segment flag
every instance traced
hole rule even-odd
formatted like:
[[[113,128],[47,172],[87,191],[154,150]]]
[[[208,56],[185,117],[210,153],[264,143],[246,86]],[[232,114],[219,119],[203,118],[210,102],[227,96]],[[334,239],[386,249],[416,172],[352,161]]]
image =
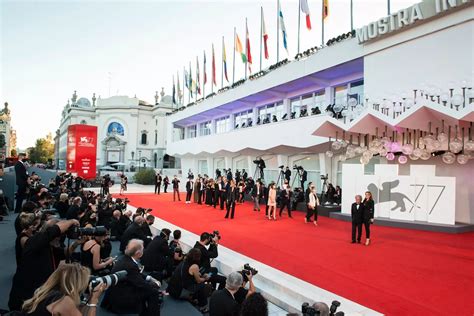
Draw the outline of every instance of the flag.
[[[224,40],[223,42],[223,54],[222,59],[223,57],[223,63],[224,75],[227,82],[229,82],[227,72],[226,54],[225,45]]]
[[[200,81],[200,76],[199,65],[198,56],[196,59],[197,66],[196,73],[196,94],[201,94]]]
[[[188,86],[189,92],[191,97],[193,97],[194,83],[194,79],[193,81],[192,77],[191,62],[189,65],[189,73],[188,77],[189,81]]]
[[[217,85],[216,82],[216,72],[215,57],[214,46],[212,43],[212,83],[213,85]]]
[[[326,19],[328,17],[329,13],[329,0],[323,0],[323,19]]]
[[[204,55],[203,70],[203,84],[205,85],[207,82],[206,65],[206,55],[204,50]]]
[[[300,0],[300,4],[301,10],[306,16],[306,26],[308,30],[311,30],[310,9],[309,11],[308,1],[306,0]]]
[[[269,57],[267,41],[268,39],[268,35],[266,31],[265,20],[264,22],[263,8],[262,10],[262,30],[264,45],[264,55],[265,59],[268,59]]]
[[[236,35],[236,50],[241,56],[243,64],[247,62],[247,57],[243,50],[242,44],[238,35],[237,33]]]
[[[246,53],[247,61],[249,65],[249,70],[252,63],[252,59],[250,47],[250,42],[248,29],[247,22],[246,25]]]
[[[172,93],[172,104],[176,104],[176,89],[175,85],[174,76],[173,77]]]
[[[283,45],[284,47],[287,51],[288,53],[287,42],[287,34],[284,22],[283,14],[281,9],[280,2],[279,0],[278,2],[278,9],[279,21],[282,34],[283,41]]]
[[[177,72],[177,92],[178,98],[180,101],[182,94],[180,87],[179,72]]]

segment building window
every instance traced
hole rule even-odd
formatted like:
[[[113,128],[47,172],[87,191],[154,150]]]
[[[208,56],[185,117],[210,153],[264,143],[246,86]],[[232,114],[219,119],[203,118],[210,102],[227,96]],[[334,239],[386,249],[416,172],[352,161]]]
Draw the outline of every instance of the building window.
[[[199,124],[199,135],[202,136],[210,135],[211,133],[211,121],[207,121]]]
[[[252,116],[253,112],[252,110],[248,110],[235,114],[234,117],[234,123],[235,129],[248,127],[251,126]]]
[[[155,135],[154,133],[155,138],[155,142],[154,140],[155,145],[157,145],[157,139],[158,141],[157,137],[158,135],[156,129],[155,131]]]
[[[176,125],[173,129],[173,141],[176,141],[183,140],[185,136],[185,129],[182,127],[176,127]]]
[[[193,125],[188,127],[188,133],[187,137],[190,138],[195,138],[197,135],[197,129],[196,125]]]
[[[147,134],[146,132],[142,132],[141,136],[141,140],[140,144],[142,145],[146,145],[147,143]]]
[[[360,81],[357,81],[350,83],[349,93],[348,95],[348,99],[351,98],[355,98],[358,102],[359,104],[363,104],[364,100],[364,81],[362,80],[358,80]]]
[[[345,105],[347,102],[347,84],[343,84],[345,85],[336,86],[334,89],[334,104],[340,104]]]
[[[230,120],[229,116],[227,116],[216,120],[216,133],[224,133],[228,131],[230,127]]]
[[[266,124],[271,122],[275,122],[283,118],[284,112],[283,108],[283,104],[284,103],[281,102],[277,103],[271,104],[258,108],[258,117],[260,120],[259,124]]]
[[[124,136],[124,130],[123,125],[117,122],[111,122],[108,126],[107,130],[107,134],[111,134],[114,133],[119,135]]]

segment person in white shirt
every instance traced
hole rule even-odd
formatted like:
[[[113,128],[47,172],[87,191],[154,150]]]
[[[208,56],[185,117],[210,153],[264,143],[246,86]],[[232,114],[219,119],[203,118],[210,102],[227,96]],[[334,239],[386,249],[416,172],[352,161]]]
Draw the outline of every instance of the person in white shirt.
[[[315,226],[318,226],[317,222],[318,216],[318,212],[317,207],[320,205],[319,200],[316,194],[316,190],[313,184],[310,188],[309,196],[307,206],[307,213],[305,219],[305,223],[307,223],[311,221],[311,217],[315,216],[313,222]]]

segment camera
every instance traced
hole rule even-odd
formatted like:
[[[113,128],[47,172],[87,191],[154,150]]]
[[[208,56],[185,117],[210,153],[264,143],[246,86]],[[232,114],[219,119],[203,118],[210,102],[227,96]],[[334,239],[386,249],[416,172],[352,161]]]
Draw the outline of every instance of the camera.
[[[254,275],[258,274],[258,270],[257,270],[249,265],[249,263],[246,263],[244,266],[242,273],[243,271],[245,274],[249,274],[249,273],[253,275],[251,276],[256,276]]]
[[[293,170],[300,170],[304,168],[301,166],[299,166],[295,164],[293,167]]]
[[[320,311],[317,310],[313,307],[307,302],[305,302],[302,304],[301,311],[303,315],[304,316],[309,316],[320,315]]]
[[[100,277],[97,277],[91,276],[89,283],[92,289],[93,289],[102,283],[107,285],[107,287],[114,286],[119,282],[119,281],[124,280],[127,275],[128,274],[126,270],[120,270],[122,271],[118,271],[115,273],[111,274]]]
[[[219,231],[215,230],[213,232],[209,234],[210,236],[210,238],[211,240],[215,238],[216,237],[217,237],[219,241],[221,238]]]
[[[107,233],[107,229],[103,226],[91,227],[85,227],[71,226],[66,232],[67,237],[70,239],[77,239],[82,236],[106,236],[108,232]]]
[[[320,176],[321,180],[325,180],[324,181],[328,180],[328,174],[324,175],[322,175]]]
[[[332,316],[344,316],[344,312],[338,312],[336,313],[337,308],[342,304],[338,301],[334,300],[334,302],[333,300],[330,307],[330,311],[329,315]]]
[[[174,249],[174,253],[176,253],[180,255],[181,256],[182,256],[186,255],[180,247],[177,247]]]
[[[281,165],[277,168],[281,169],[284,169],[284,165]]]

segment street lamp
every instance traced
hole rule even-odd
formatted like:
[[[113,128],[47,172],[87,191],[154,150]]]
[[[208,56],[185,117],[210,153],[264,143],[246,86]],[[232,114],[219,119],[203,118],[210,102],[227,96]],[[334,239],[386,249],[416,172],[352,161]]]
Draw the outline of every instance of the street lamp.
[[[141,169],[141,150],[138,150],[138,166],[140,172]]]

